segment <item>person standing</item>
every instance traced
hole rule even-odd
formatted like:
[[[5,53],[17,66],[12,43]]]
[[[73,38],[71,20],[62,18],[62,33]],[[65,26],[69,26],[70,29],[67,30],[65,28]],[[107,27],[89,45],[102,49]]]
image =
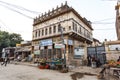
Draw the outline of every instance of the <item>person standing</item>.
[[[95,68],[96,66],[96,59],[94,55],[92,57],[92,67]]]
[[[91,56],[89,55],[88,54],[87,59],[88,63],[87,66],[91,66]]]
[[[118,57],[117,62],[119,62],[120,60],[120,55],[119,58]]]

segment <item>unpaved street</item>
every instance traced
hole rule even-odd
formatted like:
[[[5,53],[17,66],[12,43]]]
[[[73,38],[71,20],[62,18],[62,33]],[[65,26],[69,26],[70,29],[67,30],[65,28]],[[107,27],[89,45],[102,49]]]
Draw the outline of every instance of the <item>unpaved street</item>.
[[[0,66],[0,80],[72,80],[71,76],[69,76],[75,72],[63,73],[58,72],[60,71],[54,70],[43,70],[39,69],[36,67],[27,66],[21,65],[8,64],[5,68],[5,66]],[[84,77],[80,79],[76,79],[79,80],[97,80],[96,77],[97,76],[84,76]]]

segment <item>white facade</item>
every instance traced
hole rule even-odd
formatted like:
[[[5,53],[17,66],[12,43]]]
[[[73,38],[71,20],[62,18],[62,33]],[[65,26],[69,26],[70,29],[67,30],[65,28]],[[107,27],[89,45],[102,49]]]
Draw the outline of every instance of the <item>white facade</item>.
[[[34,19],[33,29],[32,44],[32,46],[35,48],[32,50],[37,51],[35,46],[37,46],[41,47],[37,50],[40,50],[40,55],[43,54],[42,57],[48,56],[46,57],[48,58],[52,56],[53,56],[55,59],[58,55],[59,57],[61,54],[63,59],[63,55],[64,51],[62,50],[65,50],[66,60],[69,62],[71,62],[71,60],[74,60],[74,56],[76,55],[76,51],[75,48],[80,48],[82,45],[82,53],[86,58],[87,53],[86,49],[87,45],[92,44],[93,39],[92,30],[93,30],[91,25],[89,20],[88,22],[85,18],[83,18],[71,7],[70,7],[66,4],[60,7],[53,10],[44,15],[40,16],[39,17]],[[64,41],[64,49],[62,48],[55,47],[56,44],[63,44],[63,39]],[[50,45],[47,44],[48,40],[52,41],[51,42]],[[44,46],[40,44],[42,43],[43,44],[45,39],[45,41],[46,41]],[[62,28],[62,32],[61,30]],[[62,35],[63,33],[63,37]],[[51,56],[49,56],[50,54]]]

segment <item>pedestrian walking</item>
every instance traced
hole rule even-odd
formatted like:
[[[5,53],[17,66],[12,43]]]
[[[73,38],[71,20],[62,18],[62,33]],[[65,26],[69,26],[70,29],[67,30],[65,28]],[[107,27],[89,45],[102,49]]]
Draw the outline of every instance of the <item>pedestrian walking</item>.
[[[3,59],[3,63],[2,61],[1,66],[3,65],[7,66],[8,60],[8,55],[9,54],[5,53],[5,57]]]
[[[7,66],[8,61],[8,57],[5,57],[3,60],[2,64],[0,65],[4,65]]]

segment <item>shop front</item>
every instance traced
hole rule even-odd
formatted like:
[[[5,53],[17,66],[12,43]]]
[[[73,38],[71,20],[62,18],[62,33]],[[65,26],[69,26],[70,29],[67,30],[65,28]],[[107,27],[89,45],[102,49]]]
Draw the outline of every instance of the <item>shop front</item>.
[[[68,53],[72,55],[73,53],[73,41],[71,40],[64,39],[64,44],[61,44],[60,41],[57,41],[57,38],[55,42],[53,39],[47,39],[45,40],[41,40],[40,43],[40,57],[43,58],[51,59],[54,58],[64,58],[63,54],[65,53],[68,60]]]

